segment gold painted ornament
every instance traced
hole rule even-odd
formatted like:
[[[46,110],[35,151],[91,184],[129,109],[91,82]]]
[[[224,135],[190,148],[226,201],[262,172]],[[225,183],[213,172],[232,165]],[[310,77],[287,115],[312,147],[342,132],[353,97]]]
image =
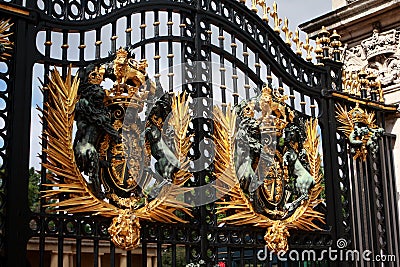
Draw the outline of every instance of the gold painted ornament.
[[[265,240],[267,244],[268,250],[277,252],[280,251],[288,251],[288,248],[289,249],[287,240],[290,235],[286,225],[279,221],[275,222],[272,226],[268,228],[265,234],[264,239]]]
[[[127,108],[133,108],[135,113],[143,108],[145,98],[154,92],[154,84],[150,81],[139,87],[138,81],[145,79],[145,63],[135,63],[129,59],[122,59],[120,55],[127,55],[120,51],[117,64],[129,65],[131,69],[122,67],[118,69],[123,74],[117,78],[112,89],[102,91],[99,82],[103,79],[104,71],[103,66],[96,66],[88,74],[88,78],[84,80],[72,76],[70,66],[64,81],[55,67],[51,72],[49,83],[43,88],[48,91],[49,99],[41,113],[48,126],[45,130],[43,138],[47,139],[47,148],[42,151],[47,154],[47,160],[41,164],[49,171],[47,177],[52,183],[46,184],[48,190],[43,191],[43,196],[48,202],[47,207],[51,207],[53,212],[65,212],[70,214],[81,213],[93,216],[97,215],[113,218],[108,231],[115,246],[129,251],[140,245],[140,221],[156,221],[168,223],[185,222],[175,211],[191,216],[188,204],[179,200],[187,190],[181,186],[192,176],[187,170],[189,166],[187,156],[191,143],[186,134],[190,119],[188,107],[188,99],[186,95],[172,96],[171,112],[172,116],[168,123],[175,133],[175,146],[173,152],[181,167],[179,172],[173,173],[171,182],[163,183],[151,199],[148,192],[140,191],[137,185],[138,169],[133,166],[143,167],[144,162],[131,155],[143,154],[145,158],[150,158],[152,152],[146,147],[153,144],[146,143],[143,150],[138,148],[139,144],[134,142],[139,133],[137,120],[127,126],[122,121]],[[106,131],[101,133],[99,144],[84,143],[79,138],[79,121],[77,121],[78,129],[74,142],[73,128],[79,106],[85,104],[84,92],[79,93],[81,83],[86,83],[90,93],[96,92],[104,104],[99,102],[96,106],[112,109],[114,120]],[[97,165],[90,161],[99,171],[93,175],[93,166],[79,165],[82,161],[80,152],[87,150],[83,155],[98,155],[99,161],[108,162],[106,166]],[[145,181],[152,179],[150,175],[142,171]],[[113,139],[112,133],[119,133],[120,139]],[[134,76],[132,69],[140,77]],[[100,181],[102,186],[96,185]],[[99,178],[98,182],[93,180]]]
[[[360,109],[358,102],[355,107],[349,110],[345,107],[343,107],[338,103],[336,107],[336,118],[340,125],[337,129],[346,135],[345,136],[349,139],[350,150],[354,160],[359,159],[365,162],[369,151],[374,155],[378,152],[379,147],[378,140],[383,135],[384,129],[379,127],[375,123],[375,113],[368,113],[366,110]]]
[[[274,163],[266,168],[266,172],[258,175],[266,175],[263,182],[253,193],[244,187],[241,175],[237,170],[242,168],[235,165],[235,156],[238,148],[236,144],[240,135],[238,131],[242,126],[237,125],[238,119],[243,113],[234,111],[229,107],[225,114],[217,106],[214,110],[215,119],[214,126],[214,138],[216,146],[215,175],[218,182],[216,188],[221,194],[226,194],[226,198],[217,203],[217,212],[221,217],[220,222],[235,225],[251,225],[266,228],[265,240],[268,248],[276,253],[281,250],[288,251],[288,240],[290,229],[299,229],[309,231],[320,230],[324,222],[324,214],[314,209],[325,200],[320,195],[323,190],[322,183],[323,175],[321,169],[321,157],[319,153],[319,146],[318,123],[317,119],[309,119],[304,122],[305,139],[302,144],[307,168],[297,179],[296,184],[304,192],[290,202],[290,193],[284,188],[283,183],[288,184],[290,176],[285,160],[286,154],[290,150],[294,151],[299,148],[298,143],[292,142],[278,149],[287,152],[283,156],[277,149],[274,154]],[[279,91],[264,87],[260,97],[250,101],[259,101],[262,117],[253,120],[261,126],[269,119],[276,122],[274,127],[261,127],[261,131],[275,132],[280,141],[288,133],[286,129],[291,129],[297,115],[284,102],[287,97],[280,95]],[[262,200],[264,204],[260,206],[255,204],[255,198]],[[304,163],[300,163],[296,160],[294,164],[300,169]],[[303,183],[307,183],[307,187],[300,187]]]
[[[113,218],[110,227],[107,229],[111,237],[112,242],[118,247],[123,248],[127,250],[131,250],[137,248],[140,244],[140,227],[139,218],[133,213],[128,209],[121,212],[118,216]]]
[[[11,19],[1,19],[0,22],[0,60],[4,61],[8,60],[11,56],[11,52],[13,48],[14,44],[14,43],[9,40],[9,37],[14,33],[9,31],[10,29],[13,25],[13,23],[10,23]]]

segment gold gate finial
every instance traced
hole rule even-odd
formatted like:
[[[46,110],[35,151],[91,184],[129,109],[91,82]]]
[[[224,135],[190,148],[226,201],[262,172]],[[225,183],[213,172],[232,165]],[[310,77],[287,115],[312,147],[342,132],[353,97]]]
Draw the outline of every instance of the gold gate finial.
[[[317,37],[316,40],[316,46],[314,51],[315,53],[316,61],[317,61],[316,65],[325,65],[322,63],[323,55],[323,50],[321,46],[321,42],[319,37]]]
[[[270,7],[268,6],[267,5],[265,0],[256,0],[258,5],[260,5],[262,8],[263,13],[262,20],[266,22],[268,22],[269,21],[268,14],[270,11]]]
[[[291,39],[293,35],[293,34],[290,30],[288,24],[289,24],[288,19],[289,18],[285,17],[284,22],[284,27],[283,25],[282,30],[285,34],[286,39],[285,42],[287,45],[291,46]]]
[[[252,0],[252,3],[251,10],[256,13],[258,12],[257,5],[257,0]]]
[[[300,56],[302,55],[302,50],[301,50],[303,43],[304,42],[300,41],[299,34],[299,29],[297,28],[295,32],[295,37],[292,38],[294,39],[292,39],[296,46],[296,50],[295,53]]]
[[[274,30],[276,33],[280,33],[280,28],[279,28],[282,22],[282,19],[279,18],[277,10],[277,5],[276,1],[274,1],[273,6],[273,10],[270,14],[270,15],[274,20]]]
[[[306,60],[311,62],[312,58],[311,52],[313,51],[313,47],[310,44],[309,37],[307,33],[306,38],[306,42],[303,46],[303,47],[307,54],[306,55]]]

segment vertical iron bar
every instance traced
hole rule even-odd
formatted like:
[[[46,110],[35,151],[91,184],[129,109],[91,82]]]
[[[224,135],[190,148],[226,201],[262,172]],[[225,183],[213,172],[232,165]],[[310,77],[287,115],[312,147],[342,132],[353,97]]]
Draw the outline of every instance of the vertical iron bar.
[[[366,212],[367,230],[367,231],[363,233],[365,234],[368,239],[369,247],[366,247],[366,249],[371,249],[371,251],[374,251],[374,248],[377,243],[375,243],[374,237],[376,233],[372,234],[371,234],[374,230],[374,225],[373,220],[375,217],[373,213],[373,208],[370,206],[373,206],[372,200],[373,190],[369,175],[369,170],[368,165],[370,165],[370,158],[368,157],[366,162],[362,162],[360,163],[362,171],[362,177],[365,190],[364,193],[365,197],[365,204],[364,202]]]
[[[157,245],[157,265],[158,267],[162,267],[162,250],[161,243],[158,242]]]
[[[127,251],[127,267],[131,267],[132,265],[132,251]]]
[[[98,267],[99,265],[99,242],[98,238],[95,238],[93,241],[93,253],[94,267]]]
[[[393,227],[392,225],[394,236],[396,241],[393,246],[393,251],[396,256],[396,262],[400,257],[400,229],[399,208],[397,203],[399,203],[397,197],[398,194],[396,190],[396,177],[394,160],[393,155],[393,150],[386,149],[386,154],[389,159],[388,170],[390,173],[389,179],[390,182],[389,187],[390,193],[390,197],[388,201],[391,204],[389,209],[392,213]],[[387,143],[390,144],[390,148],[394,147],[396,136],[387,136]]]
[[[169,87],[169,92],[172,92],[174,88],[173,85],[173,75],[174,77],[173,68],[173,56],[174,58],[173,50],[173,46],[172,41],[169,37],[168,44],[168,56],[167,54],[168,60],[168,77],[169,83],[168,81]],[[172,17],[172,11],[170,10],[168,10],[168,17],[167,21],[168,31],[168,36],[171,37],[173,36],[172,30],[173,22],[174,24]]]
[[[271,68],[270,64],[268,64],[266,65],[267,69],[267,75],[266,80],[267,78],[267,84],[268,88],[272,89],[272,77],[273,79],[272,75]]]
[[[244,256],[245,256],[244,252],[244,248],[242,246],[240,249],[240,266],[244,266]]]
[[[250,89],[248,73],[247,71],[244,71],[245,79],[244,87],[245,91],[245,98],[248,100],[250,97],[249,91]],[[243,43],[243,51],[244,63],[247,67],[249,63],[248,61],[249,53],[247,50],[247,44],[245,43]]]
[[[110,244],[110,267],[115,267],[115,246],[111,241]]]
[[[227,249],[227,266],[232,266],[232,261],[231,256],[232,252],[231,251],[231,247],[228,246]]]
[[[146,37],[146,26],[147,28],[146,21],[146,12],[144,11],[142,12],[141,13],[141,23],[140,27],[141,33],[141,41],[144,41]],[[146,54],[145,45],[142,45],[141,48],[141,59],[145,59],[146,58]]]
[[[316,111],[317,103],[315,99],[316,98],[311,98],[310,100],[311,106],[310,104],[312,118],[313,116],[314,118],[319,114],[316,114]]]
[[[76,240],[76,267],[81,267],[82,265],[82,239],[79,235],[80,229],[81,227],[79,226],[78,238]]]
[[[255,65],[256,73],[257,77],[261,79],[261,66],[259,57],[259,53],[255,53]],[[257,84],[257,88],[259,92],[261,92],[263,84]]]
[[[63,267],[63,253],[64,241],[62,235],[62,228],[61,226],[62,224],[59,220],[59,224],[58,231],[59,231],[58,235],[59,235],[58,239],[57,254],[58,258],[57,260],[58,264],[58,267]]]
[[[127,26],[127,27],[125,31],[126,33],[126,46],[127,46],[131,45],[132,39],[131,40],[132,36],[132,24],[131,17],[132,16],[128,15],[126,16]]]
[[[306,106],[304,94],[302,92],[300,95],[301,100],[300,98],[300,104],[302,113],[305,114],[306,112],[305,106]]]
[[[177,260],[176,256],[177,258],[176,248],[176,244],[172,244],[171,248],[172,252],[171,250],[172,256],[172,267],[177,267],[176,262],[177,264]]]
[[[155,81],[157,85],[159,83],[160,65],[160,57],[161,59],[160,50],[160,45],[158,41],[156,41],[155,44],[155,54],[154,58],[155,64]],[[159,16],[159,11],[157,10],[155,11],[154,12],[154,21],[153,25],[154,27],[154,35],[156,38],[159,37],[159,29],[160,25]]]
[[[235,61],[233,61],[232,63],[233,75],[232,73],[233,84],[233,88],[234,94],[233,92],[234,101],[234,105],[237,105],[238,103],[238,82],[238,78],[237,69]],[[231,38],[231,44],[232,54],[235,59],[237,56],[237,46],[235,37],[232,33]]]
[[[219,68],[220,74],[220,81],[221,99],[222,97],[221,101],[223,104],[223,108],[222,106],[224,113],[226,110],[226,69],[224,61],[224,56],[222,53],[220,56],[220,70]],[[223,28],[221,27],[219,27],[219,37],[218,35],[219,42],[219,46],[221,49],[222,51],[224,48],[224,40],[225,40]]]
[[[324,169],[327,170],[324,174],[326,195],[327,209],[337,211],[341,210],[341,204],[340,195],[336,193],[340,191],[339,181],[337,181],[339,166],[337,160],[338,157],[336,143],[336,129],[335,106],[334,99],[321,99],[321,116],[319,119],[320,126],[321,126],[323,150],[323,155],[330,155],[330,157],[324,157]],[[343,237],[336,228],[337,222],[343,222],[341,212],[328,212],[326,215],[327,224],[331,227],[332,240],[335,244],[337,238]],[[326,87],[329,82],[329,79],[323,79],[322,84],[325,84]],[[338,266],[334,262],[331,266]]]
[[[118,39],[116,28],[116,21],[113,21],[111,24],[112,29],[111,38],[110,37],[111,41],[111,52],[114,53],[115,53],[117,49],[116,45],[117,37]]]
[[[14,22],[15,36],[14,56],[12,69],[13,79],[10,83],[10,92],[9,96],[10,102],[8,117],[10,122],[8,126],[9,142],[7,151],[8,157],[6,168],[9,171],[6,183],[6,192],[5,207],[7,216],[5,218],[6,262],[6,266],[26,266],[26,247],[29,236],[29,224],[28,189],[29,165],[30,131],[32,84],[32,75],[33,57],[29,56],[34,54],[34,45],[26,46],[26,40],[34,40],[35,36],[35,28],[22,19],[20,19]]]
[[[142,267],[147,267],[147,256],[146,258],[147,252],[147,242],[143,242],[142,240]]]
[[[44,266],[45,237],[46,231],[45,232],[46,226],[46,222],[44,217],[41,217],[41,227],[42,231],[40,231],[39,242],[39,266]],[[45,163],[47,160],[47,155],[44,151],[47,147],[47,140],[44,132],[47,128],[47,122],[43,117],[42,124],[42,132],[41,161]],[[45,52],[45,57],[48,58],[50,57],[51,49],[51,32],[48,28],[46,31]],[[40,189],[43,190],[45,189],[43,185],[47,183],[46,175],[47,171],[45,167],[44,168],[42,164],[41,169],[41,180],[40,185],[41,183]],[[49,80],[48,76],[50,71],[49,64],[45,62],[44,65],[44,73],[43,80],[44,86],[48,84]],[[43,197],[40,200],[40,210],[41,214],[45,214],[45,207],[46,201]],[[46,103],[48,100],[48,91],[43,89],[43,103]],[[43,104],[43,110],[47,109]]]
[[[384,151],[386,152],[384,156],[388,163],[387,172],[388,176],[384,176],[386,181],[388,181],[387,187],[387,191],[390,192],[387,196],[386,205],[388,210],[388,214],[393,214],[391,217],[392,223],[390,228],[392,233],[393,239],[392,248],[392,252],[396,257],[397,262],[400,257],[400,238],[399,215],[396,186],[395,166],[393,156],[394,139],[397,137],[390,135],[392,136],[386,135],[388,136],[384,136],[386,145]]]
[[[96,41],[95,46],[96,44],[95,58],[98,59],[100,58],[101,46],[102,41],[101,40],[101,28],[97,28],[96,31]]]
[[[358,208],[360,199],[359,196],[360,192],[359,191],[359,186],[358,177],[354,175],[355,165],[354,167],[354,162],[353,158],[351,154],[348,154],[347,158],[350,169],[349,174],[350,172],[350,178],[352,182],[352,187],[353,189],[351,193],[351,206],[354,207],[353,221],[354,228],[353,229],[353,243],[354,243],[352,247],[355,249],[360,247],[361,245],[358,239],[362,236],[357,234],[358,230],[358,227],[361,226],[361,209]]]
[[[80,31],[80,37],[79,54],[79,58],[80,62],[83,62],[85,59],[85,47],[86,49],[85,40],[85,33],[84,31]]]
[[[63,63],[62,70],[62,77],[66,77],[67,73],[67,64],[68,60],[67,60],[69,44],[68,43],[68,32],[67,30],[63,30],[63,35],[62,52],[62,60],[64,64]]]

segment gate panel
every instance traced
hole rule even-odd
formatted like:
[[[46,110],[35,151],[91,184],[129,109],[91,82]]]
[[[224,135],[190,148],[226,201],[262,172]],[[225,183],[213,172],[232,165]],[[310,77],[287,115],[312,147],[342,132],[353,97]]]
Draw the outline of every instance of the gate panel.
[[[214,104],[221,102],[225,111],[230,103],[236,105],[243,99],[249,99],[261,91],[264,83],[289,97],[285,103],[306,117],[318,118],[322,141],[325,193],[324,211],[326,224],[322,231],[292,231],[289,241],[291,249],[303,250],[312,248],[319,251],[333,247],[343,238],[351,249],[367,249],[399,256],[399,237],[392,153],[394,136],[385,135],[380,142],[379,154],[364,161],[354,160],[346,136],[337,129],[339,125],[335,114],[338,103],[351,109],[356,101],[365,109],[376,114],[378,126],[384,127],[384,114],[394,111],[392,107],[371,100],[369,96],[355,97],[342,92],[341,63],[333,62],[328,55],[323,61],[324,66],[316,66],[296,55],[274,30],[244,4],[233,0],[133,1],[128,0],[32,1],[13,0],[13,5],[2,1],[0,15],[12,17],[14,34],[10,38],[15,44],[13,58],[6,62],[9,72],[0,75],[7,85],[0,96],[5,97],[7,106],[0,116],[4,121],[1,136],[5,142],[0,154],[3,161],[0,188],[0,199],[4,199],[5,204],[0,203],[0,225],[2,256],[6,257],[8,266],[25,266],[28,239],[40,252],[32,266],[65,266],[67,261],[73,266],[100,266],[104,264],[112,266],[178,266],[203,260],[208,267],[225,261],[226,266],[255,266],[277,262],[276,258],[263,263],[257,257],[257,253],[264,248],[264,229],[247,226],[232,226],[219,224],[216,213],[217,204],[213,202],[192,209],[193,218],[187,217],[189,224],[142,223],[140,251],[125,252],[112,245],[107,229],[111,220],[103,218],[48,212],[44,206],[49,203],[42,199],[39,213],[29,212],[27,199],[32,93],[32,78],[33,68],[43,69],[42,81],[44,85],[48,84],[50,70],[56,65],[65,78],[70,63],[75,70],[92,62],[105,62],[112,59],[108,52],[115,53],[120,46],[131,46],[138,59],[149,59],[148,73],[157,84],[161,83],[166,91],[173,92],[180,87],[194,98],[202,98],[189,133],[195,134],[192,158],[204,157],[210,167],[192,165],[195,176],[186,186],[202,186],[215,179],[212,158],[200,144],[205,138],[212,139],[214,134],[212,109]],[[186,201],[192,203],[213,197],[217,192],[188,196]],[[47,184],[46,169],[41,167],[41,184]],[[85,253],[93,253],[91,263],[84,262]],[[176,75],[174,66],[179,65],[184,75]],[[110,253],[106,263],[99,257],[104,253]],[[42,102],[48,102],[48,91],[44,90]],[[320,261],[321,266],[344,265]],[[47,147],[46,138],[42,138],[42,149]],[[46,153],[41,153],[41,160],[46,163]],[[207,62],[199,68],[197,61]],[[43,131],[49,126],[43,120]],[[36,122],[32,119],[32,127],[37,127]],[[52,252],[47,249],[52,242]],[[76,252],[68,254],[70,248]],[[312,263],[302,262],[308,266]]]

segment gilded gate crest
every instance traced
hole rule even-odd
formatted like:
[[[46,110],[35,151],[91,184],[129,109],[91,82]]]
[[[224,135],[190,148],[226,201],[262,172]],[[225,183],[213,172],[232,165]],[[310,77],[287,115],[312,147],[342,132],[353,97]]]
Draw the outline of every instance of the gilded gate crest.
[[[219,213],[223,215],[221,221],[231,224],[239,225],[248,224],[268,228],[264,238],[269,249],[276,252],[288,250],[289,229],[320,230],[324,222],[324,214],[314,209],[323,201],[320,195],[323,189],[322,182],[321,158],[319,152],[319,137],[317,127],[317,119],[307,119],[287,106],[285,102],[287,96],[281,95],[279,91],[264,87],[261,94],[254,98],[241,103],[233,110],[228,110],[225,115],[219,108],[215,108],[215,139],[217,147],[215,173],[220,182],[216,188],[227,194],[228,198],[219,202]],[[276,146],[270,146],[273,142],[270,135],[276,135]],[[245,146],[250,146],[250,153],[244,156]],[[261,117],[255,118],[256,111],[261,112]],[[266,134],[266,138],[261,137]]]
[[[140,245],[140,220],[154,220],[164,222],[185,222],[175,214],[176,209],[189,214],[188,204],[181,201],[179,195],[192,189],[181,186],[193,175],[188,170],[189,162],[187,157],[191,144],[187,131],[190,120],[189,108],[186,95],[165,94],[160,98],[155,98],[156,85],[146,76],[147,61],[135,61],[126,50],[121,49],[116,53],[114,61],[101,65],[90,65],[79,70],[79,74],[73,79],[70,70],[64,82],[55,68],[52,72],[49,85],[44,89],[49,90],[50,100],[43,111],[44,118],[49,124],[47,131],[48,148],[44,151],[48,154],[48,161],[42,165],[52,172],[48,178],[55,183],[47,185],[54,189],[46,191],[45,197],[50,198],[62,195],[64,200],[48,205],[69,213],[87,213],[114,217],[108,230],[114,243],[123,249],[131,249]],[[235,209],[237,214],[227,216],[221,220],[235,224],[250,224],[268,228],[264,239],[271,250],[288,250],[287,240],[290,229],[319,230],[324,220],[323,214],[313,209],[321,202],[322,182],[321,160],[318,149],[319,141],[316,119],[308,119],[286,105],[287,96],[281,95],[279,91],[264,87],[259,95],[238,105],[224,114],[219,108],[215,108],[215,136],[216,146],[215,169],[218,190],[231,198],[218,202],[220,213]],[[168,126],[173,129],[173,152],[162,138],[163,127],[170,112]],[[102,83],[106,77],[115,82],[110,90],[103,88]],[[148,120],[143,121],[140,116],[146,106]],[[155,173],[150,169],[151,157],[155,160]],[[71,131],[76,120],[76,135]],[[260,119],[254,116],[260,112]]]
[[[191,175],[186,171],[188,165],[186,156],[190,148],[190,136],[186,136],[189,119],[187,96],[165,94],[159,99],[154,98],[156,86],[147,76],[146,71],[147,64],[145,60],[135,61],[125,49],[121,49],[116,54],[115,61],[102,65],[90,65],[79,70],[79,74],[73,78],[69,69],[66,79],[62,79],[57,69],[52,70],[49,84],[43,88],[49,92],[49,99],[43,110],[43,118],[48,124],[45,134],[48,143],[46,151],[48,161],[42,164],[49,170],[48,179],[54,183],[46,185],[52,188],[46,191],[44,197],[59,200],[47,205],[59,211],[70,213],[81,213],[114,217],[108,230],[115,245],[124,249],[132,249],[140,245],[140,220],[151,220],[171,223],[185,221],[175,214],[176,209],[190,215],[188,205],[178,200],[178,196],[186,191],[181,187]],[[167,148],[160,137],[164,121],[169,113],[173,114],[168,123],[175,133],[175,152]],[[149,120],[143,121],[139,116],[145,105],[151,105]],[[115,81],[111,89],[104,89],[101,84],[105,77]],[[145,168],[150,162],[151,157],[155,157],[157,173],[153,173],[149,168]],[[73,134],[74,120],[76,121],[76,135]],[[170,164],[171,160],[179,169]],[[169,161],[164,160],[168,155]]]
[[[383,135],[384,129],[379,127],[375,123],[375,113],[369,113],[360,108],[358,102],[355,107],[348,111],[347,107],[343,107],[339,104],[337,105],[336,110],[336,118],[341,125],[337,128],[344,133],[348,139],[350,144],[350,151],[354,159],[360,158],[364,161],[366,160],[369,150],[373,156],[378,152],[379,146],[378,142],[379,138]]]

